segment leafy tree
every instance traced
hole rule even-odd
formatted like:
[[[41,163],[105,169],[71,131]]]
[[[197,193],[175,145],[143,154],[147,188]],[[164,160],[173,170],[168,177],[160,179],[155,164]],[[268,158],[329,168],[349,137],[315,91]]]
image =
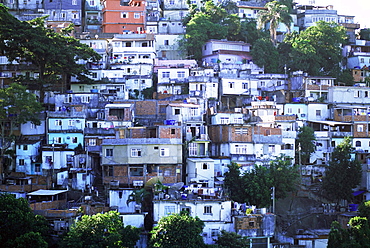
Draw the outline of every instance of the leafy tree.
[[[285,53],[280,55],[287,57],[286,65],[294,71],[301,70],[307,72],[311,75],[328,75],[336,77],[339,75],[340,69],[340,64],[342,59],[341,50],[341,45],[345,43],[347,38],[345,28],[333,22],[329,23],[328,22],[318,21],[315,26],[310,27],[299,33],[294,33],[285,37],[284,42],[289,46],[284,48]]]
[[[50,86],[60,83],[67,89],[68,84],[71,76],[76,76],[82,78],[87,78],[83,76],[89,72],[84,65],[76,62],[80,59],[87,60],[97,60],[101,58],[95,51],[86,45],[81,43],[76,39],[68,35],[73,31],[72,25],[61,31],[61,33],[57,33],[53,30],[46,27],[45,22],[46,17],[36,18],[30,21],[20,21],[8,12],[5,6],[0,4],[0,51],[6,55],[9,61],[30,62],[37,68],[40,77],[31,81],[33,87],[40,91],[41,101],[43,98],[43,91]]]
[[[289,31],[290,31],[290,24],[292,21],[292,19],[289,13],[289,9],[287,6],[280,3],[276,1],[271,1],[273,2],[268,2],[265,6],[266,10],[262,10],[258,12],[257,23],[258,21],[258,26],[260,29],[264,27],[267,23],[269,23],[269,27],[271,39],[271,40],[275,46],[276,43],[276,30],[278,27],[279,23],[284,23]]]
[[[358,209],[359,215],[362,217],[366,217],[369,221],[370,217],[370,201],[367,201],[363,202],[359,205]]]
[[[361,217],[357,216],[350,219],[349,224],[349,229],[343,229],[337,221],[333,221],[329,235],[328,244],[327,248],[345,248],[349,247],[358,248],[370,248],[370,230],[368,220],[366,217]]]
[[[369,41],[370,39],[370,29],[368,28],[364,29],[361,29],[359,33],[359,37],[360,35],[359,39],[364,40],[365,40]]]
[[[234,201],[247,203],[251,205],[256,205],[259,207],[266,207],[271,205],[271,188],[275,186],[275,198],[280,199],[286,197],[287,193],[295,190],[298,181],[299,175],[297,167],[291,165],[291,159],[285,156],[281,156],[273,160],[272,160],[268,166],[255,166],[255,168],[248,172],[241,174],[238,166],[234,164],[229,165],[229,171],[225,175],[224,185],[230,191],[230,198]]]
[[[353,86],[354,82],[354,77],[353,79],[352,73],[350,69],[346,69],[341,71],[340,72],[337,78],[337,82],[339,83],[343,83],[348,86]]]
[[[272,184],[275,188],[275,199],[281,199],[286,197],[288,192],[293,192],[296,188],[298,183],[299,175],[298,167],[292,164],[291,158],[282,155],[275,159],[271,161],[269,165],[269,173],[271,178]]]
[[[335,147],[329,162],[329,166],[326,167],[325,176],[323,179],[322,190],[327,199],[339,202],[339,200],[350,200],[352,196],[352,189],[356,187],[360,182],[362,173],[361,169],[361,165],[359,161],[351,158],[352,153],[353,155],[354,149],[351,143],[351,139],[347,136],[340,144]]]
[[[225,187],[228,191],[231,199],[237,202],[245,202],[245,193],[246,195],[245,189],[244,180],[243,180],[239,166],[235,163],[231,163],[228,167],[229,170],[225,173],[224,185]]]
[[[204,242],[201,234],[203,230],[204,224],[198,217],[194,218],[190,216],[185,212],[178,214],[173,214],[167,217],[163,217],[159,220],[158,225],[154,227],[151,233],[150,243],[151,247],[172,248],[181,248],[185,247],[194,248],[199,248],[204,247]]]
[[[47,247],[47,242],[48,238],[49,226],[45,218],[41,216],[34,215],[26,199],[22,198],[16,199],[15,196],[7,193],[0,194],[0,241],[1,247],[8,248],[17,247],[21,248],[22,247]]]
[[[253,19],[248,19],[246,20],[241,22],[241,24],[239,36],[237,39],[251,44],[253,48],[253,46],[256,41],[261,38],[268,38],[269,36],[268,32],[263,31],[259,29],[257,29],[257,24],[255,20]]]
[[[239,36],[240,28],[240,21],[236,14],[228,14],[225,9],[214,4],[213,1],[207,0],[209,1],[205,1],[205,5],[199,9],[194,5],[191,4],[189,14],[184,18],[183,23],[186,27],[186,33],[180,42],[180,46],[182,50],[187,52],[188,55],[193,56],[194,59],[200,60],[202,56],[202,47],[207,40],[212,39],[223,39],[228,38],[232,39]]]
[[[243,179],[245,184],[245,200],[241,202],[249,203],[247,205],[255,205],[260,208],[270,206],[272,202],[271,199],[271,187],[273,186],[272,181],[267,168],[263,166],[256,166],[252,171],[248,172],[243,175]]]
[[[136,242],[139,240],[140,229],[129,226],[124,227],[122,220],[119,216],[119,213],[115,211],[111,211],[103,214],[97,214],[92,216],[84,215],[81,220],[77,222],[63,238],[61,242],[61,247],[74,247],[72,248],[85,247],[97,248],[114,247],[120,248],[127,247],[135,247]]]
[[[296,157],[296,158],[300,158],[301,161],[299,161],[300,163],[305,164],[309,161],[310,156],[315,150],[315,146],[314,142],[316,138],[314,134],[314,130],[310,127],[308,126],[304,126],[299,129],[299,133],[298,133],[296,142],[297,144],[298,153]]]
[[[250,243],[248,239],[246,237],[242,237],[242,236],[234,232],[228,232],[224,230],[221,230],[221,234],[219,235],[217,240],[215,240],[215,242],[218,246],[216,247],[223,248],[227,248],[231,247],[236,248],[245,248],[250,247]]]
[[[271,42],[271,41],[265,38],[262,38],[255,41],[251,53],[252,54],[254,63],[261,67],[264,67],[266,73],[277,73],[278,71],[279,59],[279,54],[277,49]]]
[[[2,145],[0,151],[2,168],[0,168],[0,171],[6,172],[7,168],[6,169],[7,165],[3,163],[4,155],[10,152],[11,148],[14,144],[16,137],[14,133],[15,127],[25,123],[29,121],[35,124],[41,124],[37,114],[42,111],[42,107],[34,94],[27,92],[26,87],[13,82],[9,87],[0,89],[0,133],[0,141]]]

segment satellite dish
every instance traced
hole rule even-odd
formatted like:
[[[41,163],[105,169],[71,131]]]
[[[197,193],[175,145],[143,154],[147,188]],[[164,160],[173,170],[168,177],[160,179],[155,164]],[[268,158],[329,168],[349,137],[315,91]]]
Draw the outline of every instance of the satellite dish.
[[[150,179],[145,183],[144,187],[147,188],[152,188],[156,183],[164,181],[163,180],[163,176],[157,176],[155,177],[154,177]]]
[[[170,186],[170,188],[176,190],[180,190],[184,185],[184,183],[182,182],[178,182],[180,183],[174,183],[174,184]]]

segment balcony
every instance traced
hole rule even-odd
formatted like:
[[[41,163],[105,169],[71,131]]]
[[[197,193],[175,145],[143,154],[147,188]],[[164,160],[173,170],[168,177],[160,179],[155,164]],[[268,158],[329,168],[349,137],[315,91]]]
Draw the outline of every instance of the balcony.
[[[352,132],[339,132],[336,131],[331,133],[332,134],[332,138],[341,138],[345,137],[352,136]]]
[[[106,128],[85,128],[84,131],[85,135],[115,135],[115,131],[114,128],[104,129]]]

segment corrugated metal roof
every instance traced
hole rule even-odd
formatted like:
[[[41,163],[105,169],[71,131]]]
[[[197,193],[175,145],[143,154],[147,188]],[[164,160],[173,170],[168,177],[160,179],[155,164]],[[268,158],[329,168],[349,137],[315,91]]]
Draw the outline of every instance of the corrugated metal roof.
[[[67,192],[69,190],[47,190],[41,189],[27,194],[27,195],[36,196],[48,196],[55,195]]]

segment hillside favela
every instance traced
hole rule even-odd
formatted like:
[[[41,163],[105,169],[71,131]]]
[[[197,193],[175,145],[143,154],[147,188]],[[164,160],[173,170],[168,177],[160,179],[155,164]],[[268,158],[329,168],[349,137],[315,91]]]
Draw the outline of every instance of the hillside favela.
[[[356,21],[356,14],[340,13],[333,5],[323,5],[317,0],[242,1],[231,0],[0,0],[0,246],[4,248],[152,248],[370,248],[370,29]]]

